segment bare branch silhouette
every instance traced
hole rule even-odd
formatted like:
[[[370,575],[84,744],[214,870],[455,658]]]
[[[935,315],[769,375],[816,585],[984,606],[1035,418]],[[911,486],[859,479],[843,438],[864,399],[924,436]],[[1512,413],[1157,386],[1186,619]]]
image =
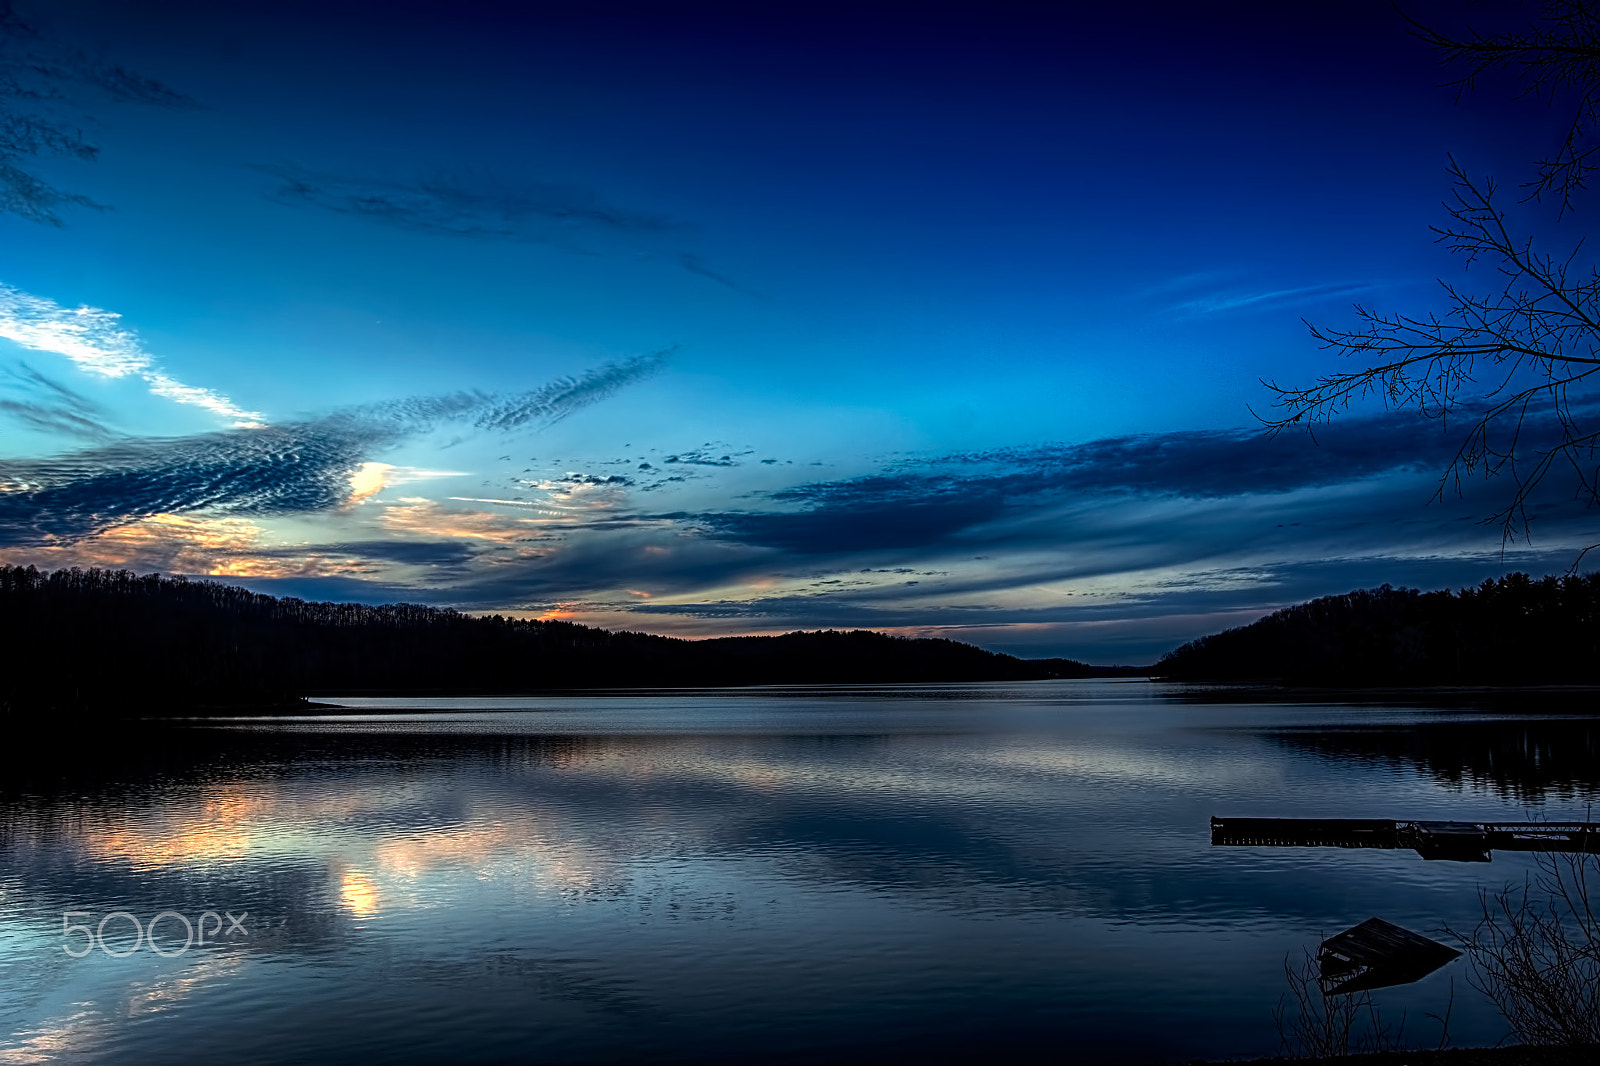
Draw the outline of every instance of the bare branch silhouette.
[[[1461,38],[1450,36],[1411,20],[1416,36],[1436,48],[1445,67],[1466,68],[1466,73],[1451,82],[1461,93],[1475,88],[1480,77],[1492,71],[1514,71],[1523,85],[1521,95],[1569,105],[1572,115],[1561,147],[1536,163],[1537,177],[1523,185],[1534,200],[1549,194],[1559,195],[1563,212],[1572,209],[1574,195],[1586,188],[1600,145],[1600,9],[1595,0],[1546,0],[1542,18],[1522,30],[1487,36],[1469,28]]]
[[[1358,400],[1375,394],[1389,407],[1410,407],[1431,418],[1468,417],[1470,426],[1440,482],[1439,493],[1471,473],[1511,477],[1514,487],[1503,507],[1486,520],[1498,523],[1507,541],[1528,533],[1530,498],[1554,467],[1570,468],[1584,497],[1600,503],[1600,472],[1595,463],[1600,432],[1591,428],[1594,406],[1582,387],[1600,371],[1600,271],[1574,269],[1578,248],[1562,260],[1536,251],[1530,241],[1517,241],[1493,200],[1493,182],[1477,183],[1452,161],[1450,171],[1457,182],[1448,225],[1433,228],[1439,240],[1471,261],[1493,258],[1504,281],[1498,291],[1484,297],[1441,280],[1451,306],[1442,316],[1384,315],[1357,304],[1356,313],[1365,326],[1348,330],[1309,325],[1312,335],[1329,349],[1367,364],[1362,370],[1325,375],[1308,387],[1287,387],[1268,381],[1281,415],[1263,420],[1272,431],[1325,421]],[[1539,415],[1537,431],[1530,431],[1532,415]]]
[[[1441,278],[1448,309],[1427,315],[1387,314],[1356,304],[1357,327],[1346,329],[1306,324],[1324,347],[1360,363],[1361,369],[1324,375],[1307,387],[1262,381],[1275,395],[1275,413],[1261,419],[1272,433],[1326,422],[1360,400],[1376,396],[1389,408],[1412,408],[1429,418],[1466,420],[1467,429],[1440,480],[1439,495],[1469,475],[1509,478],[1512,488],[1501,507],[1483,520],[1500,526],[1503,544],[1529,535],[1534,497],[1552,476],[1571,477],[1571,494],[1588,505],[1600,505],[1600,397],[1594,389],[1600,368],[1600,275],[1578,235],[1563,254],[1546,253],[1516,231],[1496,199],[1495,182],[1473,177],[1452,157],[1448,169],[1454,182],[1445,224],[1432,227],[1437,242],[1463,257],[1468,268],[1486,264],[1497,277],[1495,287],[1481,293]],[[1456,38],[1413,22],[1416,34],[1436,48],[1445,64],[1469,68],[1453,85],[1465,92],[1486,72],[1504,69],[1517,73],[1525,95],[1554,101],[1576,95],[1577,101],[1562,147],[1537,163],[1524,203],[1552,194],[1560,197],[1558,216],[1565,219],[1600,157],[1600,4],[1590,0],[1549,0],[1539,21],[1524,30],[1489,36],[1470,30]]]

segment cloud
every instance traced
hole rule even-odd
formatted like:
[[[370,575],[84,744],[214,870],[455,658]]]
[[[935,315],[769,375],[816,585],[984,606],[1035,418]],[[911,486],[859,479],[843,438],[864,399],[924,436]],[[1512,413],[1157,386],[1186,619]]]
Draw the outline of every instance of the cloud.
[[[628,487],[635,483],[632,478],[622,475],[602,475],[575,473],[569,473],[561,477],[551,479],[547,482],[540,483],[540,487],[555,488],[562,486],[607,486]]]
[[[86,537],[156,514],[207,510],[250,515],[322,510],[336,506],[350,494],[349,478],[370,451],[400,439],[398,430],[344,415],[318,421],[248,428],[182,438],[137,438],[46,459],[0,461],[0,544],[46,544]]]
[[[157,515],[85,539],[43,549],[28,549],[26,559],[55,566],[117,566],[199,576],[279,580],[294,578],[360,577],[370,581],[396,566],[424,569],[427,579],[470,577],[469,566],[478,554],[473,545],[456,541],[426,541],[378,539],[313,544],[263,545],[266,530],[248,519]],[[399,586],[389,585],[391,599],[417,598]],[[24,556],[0,548],[0,559]]]
[[[439,471],[366,460],[352,473],[350,481],[350,494],[346,503],[356,504],[372,497],[388,488],[419,481],[441,478],[467,476],[465,471]]]
[[[895,598],[893,588],[846,596],[787,595],[681,603],[584,604],[584,609],[652,620],[654,628],[675,632],[784,631],[802,628],[867,628],[925,636],[943,636],[1026,657],[1064,655],[1095,663],[1150,663],[1183,642],[1205,634],[1248,623],[1275,610],[1316,597],[1387,583],[1429,589],[1471,585],[1517,568],[1536,574],[1563,572],[1571,563],[1570,551],[1454,552],[1428,556],[1389,554],[1381,549],[1342,556],[1200,566],[1176,574],[1117,573],[1114,591],[1097,593],[1088,581],[1072,596],[1035,596],[1024,602],[960,602],[949,592],[924,600]],[[1045,575],[1013,575],[994,578],[991,593],[1003,592]]]
[[[116,101],[181,110],[199,109],[204,106],[195,99],[159,81],[119,66],[77,57],[57,68],[60,77],[73,79],[102,91]]]
[[[1194,289],[1207,285],[1214,285],[1239,276],[1237,271],[1203,270],[1180,275],[1148,287],[1136,294],[1139,298],[1148,299]]]
[[[309,579],[360,579],[377,588],[384,577],[397,577],[395,567],[409,568],[413,588],[391,583],[380,585],[388,591],[388,600],[417,600],[422,592],[414,584],[468,579],[482,560],[481,545],[455,540],[374,539],[313,544],[263,545],[267,530],[246,518],[159,514],[80,540],[24,549],[0,549],[0,561],[30,562],[53,567],[107,566],[258,582]]]
[[[562,420],[577,410],[611,396],[622,388],[659,372],[674,349],[635,356],[625,360],[605,364],[576,377],[563,378],[541,388],[492,406],[478,417],[475,424],[480,428],[493,431],[506,431],[520,428],[531,423],[546,427]]]
[[[1294,432],[1271,436],[1256,430],[1189,431],[1102,439],[1079,445],[1056,444],[955,454],[909,463],[872,476],[804,484],[765,494],[773,503],[799,505],[800,510],[707,513],[698,518],[713,534],[746,543],[806,554],[922,548],[946,542],[966,530],[1035,509],[1048,500],[1063,502],[1107,494],[1212,499],[1288,492],[1398,472],[1443,468],[1454,455],[1455,443],[1437,423],[1409,413],[1388,413],[1366,418],[1350,418],[1319,428],[1316,438]]]
[[[522,508],[526,523],[484,512],[407,511],[405,533],[512,544],[541,529],[548,549],[524,558],[485,556],[444,595],[459,606],[497,608],[582,600],[613,626],[640,614],[639,596],[601,604],[624,588],[651,592],[650,615],[666,619],[766,619],[770,625],[894,625],[1046,622],[1058,616],[1017,614],[1028,604],[1050,601],[1061,587],[1137,587],[1234,566],[1236,584],[1247,561],[1483,551],[1486,531],[1472,520],[1483,502],[1476,496],[1425,508],[1434,483],[1431,422],[1418,437],[1402,418],[1356,420],[1328,446],[1342,463],[1323,468],[1304,460],[1308,438],[1263,439],[1252,431],[1184,433],[947,455],[905,464],[876,476],[800,485],[765,496],[800,510],[646,513],[625,511],[626,498],[611,478],[580,473],[523,484],[549,495],[525,499],[460,499],[458,503]],[[1289,456],[1263,459],[1254,454],[1279,443]],[[1074,617],[1084,619],[1082,599],[1073,601]]]
[[[0,411],[35,430],[51,434],[69,436],[96,442],[103,442],[113,436],[101,423],[59,406],[53,406],[14,400],[0,400]]]
[[[14,154],[0,149],[0,213],[10,213],[32,221],[54,226],[63,225],[56,209],[63,206],[102,207],[87,197],[62,191],[23,170],[9,160]]]
[[[750,295],[750,291],[722,273],[716,271],[706,264],[701,257],[692,253],[684,252],[679,254],[678,259],[680,264],[686,271],[708,279],[737,292]]]
[[[386,507],[379,521],[384,528],[393,532],[416,536],[482,540],[501,545],[527,544],[549,538],[541,532],[539,519],[511,517],[493,512],[449,510],[434,501],[422,498],[408,498]],[[539,549],[523,548],[522,552],[535,552]]]
[[[1371,282],[1345,282],[1266,290],[1225,292],[1196,297],[1176,303],[1170,309],[1176,312],[1194,314],[1213,314],[1251,308],[1270,307],[1279,308],[1351,296],[1381,288],[1379,284]]]
[[[703,447],[669,455],[660,460],[663,464],[676,464],[712,467],[735,467],[741,464],[738,460],[753,453],[750,449],[740,452],[718,454],[719,447],[709,443]]]
[[[802,554],[831,554],[924,548],[939,544],[957,532],[993,518],[1006,502],[992,492],[977,491],[964,498],[916,500],[906,491],[910,485],[898,485],[895,492],[902,497],[899,502],[855,505],[830,502],[800,513],[718,513],[699,516],[714,534],[737,542]]]
[[[63,225],[57,209],[67,206],[103,207],[83,195],[65,192],[26,169],[29,160],[46,154],[92,161],[98,154],[97,147],[85,140],[80,130],[84,116],[76,94],[87,87],[114,101],[172,108],[199,107],[194,100],[158,81],[117,66],[63,49],[39,29],[16,16],[7,2],[0,10],[0,99],[7,101],[0,122],[0,211],[48,225]],[[68,109],[80,112],[70,118],[62,112]]]
[[[608,205],[594,190],[576,185],[525,181],[511,188],[483,179],[454,179],[439,177],[407,183],[317,173],[291,164],[259,166],[255,168],[280,180],[271,198],[285,204],[316,207],[409,230],[464,236],[561,243],[574,232],[656,233],[678,228],[665,219]]]
[[[86,372],[110,378],[137,377],[145,381],[151,393],[184,405],[196,406],[234,421],[235,426],[259,426],[265,416],[242,408],[214,390],[183,384],[160,370],[132,332],[120,327],[120,314],[84,305],[72,310],[0,283],[0,336],[28,350],[47,352],[65,357]]]
[[[607,202],[594,190],[581,185],[544,182],[503,183],[482,176],[438,177],[412,182],[397,182],[316,172],[290,163],[252,167],[280,181],[268,198],[289,206],[316,208],[410,231],[480,239],[505,240],[551,245],[588,255],[596,243],[615,238],[631,241],[681,234],[689,227],[658,215],[621,208]],[[674,257],[683,270],[745,295],[756,295],[694,253],[681,250]]]
[[[244,518],[207,518],[170,514],[155,514],[87,538],[33,549],[26,561],[57,567],[76,566],[122,567],[178,573],[201,574],[221,573],[216,561],[227,556],[254,551],[263,531],[256,523]],[[0,559],[10,555],[0,549]]]
[[[16,388],[31,398],[0,400],[0,411],[29,427],[47,434],[65,436],[96,443],[105,443],[120,435],[108,426],[108,415],[100,406],[65,386],[46,377],[25,364],[20,365],[9,373]]]
[[[460,568],[475,557],[471,547],[451,541],[371,540],[317,545],[314,550],[319,553],[344,555],[414,566]],[[279,554],[290,555],[297,551],[303,555],[307,549],[282,549]]]
[[[245,427],[188,437],[127,439],[46,459],[0,460],[0,545],[45,545],[85,538],[152,515],[201,511],[243,515],[303,513],[327,510],[348,503],[364,486],[352,482],[373,454],[444,421],[475,416],[477,426],[498,431],[552,424],[659,369],[665,352],[617,362],[507,399],[477,392],[382,403],[302,422]]]
[[[1036,482],[1039,486],[1099,492],[1122,491],[1170,494],[1199,498],[1218,498],[1250,493],[1284,492],[1306,487],[1341,483],[1395,470],[1433,468],[1453,456],[1457,443],[1442,424],[1408,411],[1396,411],[1361,417],[1349,417],[1316,427],[1316,433],[1286,432],[1274,436],[1257,428],[1180,431],[1106,438],[1077,445],[1054,444],[959,453],[926,460],[923,465],[958,470],[964,467],[995,466],[1015,473],[1000,473],[994,483],[1008,489]]]

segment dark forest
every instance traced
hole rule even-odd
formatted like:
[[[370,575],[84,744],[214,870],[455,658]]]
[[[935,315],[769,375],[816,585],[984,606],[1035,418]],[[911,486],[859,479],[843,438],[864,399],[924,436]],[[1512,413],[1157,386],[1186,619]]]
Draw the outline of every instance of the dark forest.
[[[575,688],[824,683],[891,683],[1037,679],[1088,675],[1090,668],[1067,659],[1024,660],[941,638],[910,639],[863,631],[826,631],[692,641],[633,632],[612,632],[566,622],[470,616],[454,610],[407,604],[365,606],[273,597],[222,584],[124,571],[4,567],[0,569],[0,632],[11,663],[0,686],[0,703],[10,712],[52,711],[99,718],[151,713],[296,706],[307,694],[400,693],[512,694]]]
[[[1155,675],[1178,680],[1261,681],[1325,686],[1586,684],[1600,681],[1600,575],[1533,578],[1516,573],[1459,592],[1380,588],[1321,598],[1276,612],[1252,624],[1197,639],[1166,655],[1151,672]]]

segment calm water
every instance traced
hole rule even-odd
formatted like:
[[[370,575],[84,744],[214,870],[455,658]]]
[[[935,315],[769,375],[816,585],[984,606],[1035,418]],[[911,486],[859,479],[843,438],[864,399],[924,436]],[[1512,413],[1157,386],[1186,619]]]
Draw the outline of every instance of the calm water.
[[[39,764],[12,756],[0,803],[0,1062],[542,1062],[833,1059],[1038,1053],[1131,1062],[1275,1053],[1283,958],[1374,914],[1425,933],[1473,924],[1480,889],[1523,879],[1528,860],[1498,853],[1492,865],[1423,861],[1411,852],[1210,848],[1210,814],[1468,819],[1581,816],[1600,789],[1596,719],[1451,709],[1183,702],[1161,685],[1125,681],[433,701],[434,715],[391,713],[400,701],[341,701],[379,714],[186,725],[139,743],[93,741]],[[1506,1027],[1467,987],[1465,959],[1418,983],[1375,994],[1381,1009],[1429,1046],[1454,982],[1453,1042],[1496,1042]],[[183,920],[201,921],[210,942],[184,950]],[[153,941],[136,943],[134,925],[167,910]]]

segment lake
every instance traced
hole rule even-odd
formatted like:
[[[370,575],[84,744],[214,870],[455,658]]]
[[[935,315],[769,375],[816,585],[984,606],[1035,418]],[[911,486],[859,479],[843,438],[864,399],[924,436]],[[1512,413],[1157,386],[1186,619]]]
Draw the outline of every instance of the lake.
[[[1373,915],[1441,939],[1476,922],[1480,890],[1523,881],[1530,857],[1496,852],[1491,863],[1425,861],[1412,851],[1211,847],[1210,815],[1486,820],[1583,818],[1600,789],[1600,721],[1521,708],[1251,702],[1142,680],[883,687],[762,689],[497,699],[335,700],[357,714],[152,724],[133,735],[84,732],[40,755],[10,753],[0,806],[0,1062],[228,1063],[742,1061],[1061,1056],[1084,1062],[1149,1062],[1276,1053],[1284,960]],[[1434,1046],[1447,1003],[1454,1045],[1495,1043],[1507,1026],[1469,985],[1463,958],[1416,983],[1373,993],[1386,1022],[1405,1020],[1407,1042]]]

